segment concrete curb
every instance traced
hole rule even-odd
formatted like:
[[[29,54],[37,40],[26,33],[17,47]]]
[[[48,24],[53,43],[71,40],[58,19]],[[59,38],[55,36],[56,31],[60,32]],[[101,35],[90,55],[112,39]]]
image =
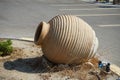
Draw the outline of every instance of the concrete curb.
[[[18,40],[23,41],[34,42],[34,39],[32,38],[23,37],[21,38],[0,38],[1,39],[5,39]]]

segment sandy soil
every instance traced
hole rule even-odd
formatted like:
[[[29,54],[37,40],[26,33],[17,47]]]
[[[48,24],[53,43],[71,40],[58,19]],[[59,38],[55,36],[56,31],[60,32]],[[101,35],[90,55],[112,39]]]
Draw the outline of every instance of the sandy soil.
[[[99,78],[104,79],[107,77],[108,77],[108,75],[100,71],[97,67],[97,63],[98,59],[96,58],[94,58],[85,63],[81,63],[81,65],[68,65],[58,64],[54,64],[47,60],[43,55],[42,51],[40,47],[35,45],[33,42],[29,42],[16,40],[12,40],[13,44],[12,45],[14,48],[14,50],[11,55],[6,56],[2,57],[0,57],[0,80],[99,80]]]

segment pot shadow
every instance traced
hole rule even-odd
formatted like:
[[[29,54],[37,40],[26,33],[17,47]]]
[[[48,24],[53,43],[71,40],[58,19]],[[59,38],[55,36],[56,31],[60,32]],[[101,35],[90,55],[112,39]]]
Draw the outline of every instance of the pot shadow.
[[[20,58],[16,60],[12,61],[6,61],[4,64],[4,68],[8,70],[15,70],[28,73],[43,73],[51,71],[52,72],[50,69],[55,65],[55,64],[49,61],[43,56],[39,57],[33,58],[29,58],[25,59]]]

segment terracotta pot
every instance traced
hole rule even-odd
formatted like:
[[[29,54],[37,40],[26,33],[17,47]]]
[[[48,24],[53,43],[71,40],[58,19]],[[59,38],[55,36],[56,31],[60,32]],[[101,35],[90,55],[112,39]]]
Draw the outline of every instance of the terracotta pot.
[[[48,23],[42,22],[39,25],[37,29],[35,34],[34,41],[37,45],[41,45],[42,46],[42,50],[44,54],[44,56],[50,60],[51,61],[55,63],[75,64],[79,64],[82,58],[83,59],[88,59],[94,57],[96,53],[96,51],[98,47],[98,40],[93,29],[87,23],[81,19],[75,16],[69,15],[59,15],[51,19]]]

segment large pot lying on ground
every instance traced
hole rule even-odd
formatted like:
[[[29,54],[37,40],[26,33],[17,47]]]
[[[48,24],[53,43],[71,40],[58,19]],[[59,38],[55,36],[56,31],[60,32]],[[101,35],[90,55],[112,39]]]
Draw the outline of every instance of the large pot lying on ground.
[[[51,19],[48,23],[42,22],[39,24],[35,34],[34,40],[35,44],[40,45],[42,46],[42,50],[44,54],[45,57],[49,60],[55,63],[75,64],[79,64],[80,63],[82,59],[89,59],[95,56],[97,48],[98,48],[98,40],[93,29],[87,23],[81,19],[75,16],[69,15],[59,15]]]

